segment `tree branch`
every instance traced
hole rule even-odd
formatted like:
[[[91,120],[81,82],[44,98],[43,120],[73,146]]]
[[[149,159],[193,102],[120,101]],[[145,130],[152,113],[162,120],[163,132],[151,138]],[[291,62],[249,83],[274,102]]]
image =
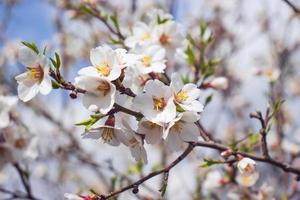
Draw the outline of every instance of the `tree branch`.
[[[300,13],[300,9],[295,6],[290,0],[281,0],[283,1],[297,14],[299,15]]]

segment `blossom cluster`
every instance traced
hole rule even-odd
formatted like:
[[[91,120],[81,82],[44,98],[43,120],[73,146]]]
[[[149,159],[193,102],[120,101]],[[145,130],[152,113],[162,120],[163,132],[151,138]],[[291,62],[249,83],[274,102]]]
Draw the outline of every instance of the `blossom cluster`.
[[[170,81],[166,72],[169,59],[175,56],[177,48],[182,48],[185,36],[181,29],[179,24],[172,20],[172,16],[160,10],[156,10],[148,15],[148,23],[138,22],[132,29],[132,33],[124,41],[125,47],[115,49],[108,45],[102,45],[90,50],[90,66],[80,69],[75,80],[74,86],[84,91],[82,99],[83,106],[97,118],[90,125],[82,135],[83,138],[102,139],[103,142],[113,146],[125,145],[129,148],[133,157],[137,160],[148,161],[144,143],[157,144],[163,141],[171,151],[177,151],[187,142],[198,141],[198,128],[196,124],[204,107],[199,99],[201,93],[199,88],[196,84],[184,81],[181,75],[177,72],[172,73]],[[19,56],[21,63],[28,68],[26,72],[16,77],[18,84],[18,95],[21,100],[27,101],[33,98],[37,93],[48,94],[51,90],[51,70],[56,71],[46,56],[31,48],[22,48]],[[139,114],[135,115],[124,111],[124,109]],[[121,105],[122,109],[113,113]],[[123,91],[131,91],[129,95]]]

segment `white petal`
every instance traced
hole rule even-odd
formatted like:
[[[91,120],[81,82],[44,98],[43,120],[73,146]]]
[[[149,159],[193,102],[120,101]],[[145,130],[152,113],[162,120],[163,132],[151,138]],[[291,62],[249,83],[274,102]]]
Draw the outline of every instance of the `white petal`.
[[[166,144],[168,148],[172,151],[179,151],[181,148],[181,146],[183,142],[180,138],[178,134],[178,133],[170,131],[170,133],[169,133],[167,138],[166,139]]]
[[[181,137],[183,141],[188,142],[198,141],[198,132],[199,134],[198,127],[193,123],[183,123],[182,132],[180,133],[180,137]]]
[[[44,95],[46,95],[50,93],[52,89],[51,79],[49,75],[46,75],[42,81],[39,87],[39,91]]]
[[[4,128],[8,126],[10,121],[9,116],[9,112],[6,110],[2,110],[0,113],[0,128]]]
[[[18,87],[18,96],[22,101],[26,102],[30,100],[38,94],[39,90],[39,86],[38,84],[34,84],[34,85],[29,87],[23,84],[19,84]]]
[[[171,77],[171,81],[170,85],[174,90],[175,93],[177,93],[182,89],[184,85],[181,77],[179,73],[178,72],[174,72],[176,73],[173,73]]]
[[[94,67],[90,66],[88,67],[86,67],[79,70],[78,73],[80,75],[93,76],[97,76],[100,74],[96,71],[98,70]]]

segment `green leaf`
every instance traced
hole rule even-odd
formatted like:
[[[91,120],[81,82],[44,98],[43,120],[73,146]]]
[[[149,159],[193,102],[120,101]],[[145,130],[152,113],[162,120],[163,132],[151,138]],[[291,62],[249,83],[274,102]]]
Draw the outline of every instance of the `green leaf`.
[[[211,102],[213,98],[213,94],[209,95],[208,98],[207,96],[205,100],[204,107],[205,107]]]
[[[205,168],[209,167],[213,165],[223,163],[223,161],[218,160],[208,159],[204,158],[204,162],[201,166],[200,164],[200,167]]]
[[[112,191],[114,191],[116,187],[117,180],[117,176],[113,176],[112,178],[111,176],[111,187]]]
[[[275,103],[273,107],[272,112],[270,115],[270,117],[273,117],[278,113],[282,106],[285,101],[286,100],[279,100],[276,102]]]
[[[81,4],[78,9],[81,13],[86,14],[93,14],[93,10],[89,7],[83,4]]]
[[[30,43],[25,41],[22,41],[21,43],[32,50],[37,54],[39,54],[39,51],[35,43],[34,42]]]
[[[59,69],[61,65],[60,55],[59,57],[58,53],[55,52],[56,64],[56,68]]]
[[[165,194],[167,189],[168,184],[166,183],[165,182],[159,190],[159,193],[160,191],[162,198]]]
[[[46,45],[43,50],[43,55],[46,55],[47,47]]]
[[[51,80],[52,87],[53,89],[57,89],[61,87],[61,85],[57,82],[55,80]]]
[[[166,23],[168,20],[167,18],[163,19],[162,20],[158,14],[157,17],[157,24],[160,24],[158,25]]]
[[[74,124],[77,126],[85,126],[85,129],[88,130],[90,129],[92,125],[96,123],[97,121],[103,117],[103,115],[99,115],[101,116],[91,116],[91,117],[90,119]]]
[[[194,52],[190,45],[188,45],[187,49],[185,51],[186,57],[187,55],[187,60],[190,66],[191,64],[193,66],[195,62],[195,57]]]
[[[118,31],[119,29],[119,24],[117,15],[116,14],[111,16],[110,17],[110,18],[113,23],[113,24]]]
[[[188,74],[187,74],[183,76],[182,77],[182,81],[185,85],[186,84],[191,82]]]
[[[258,133],[253,133],[249,136],[248,141],[250,145],[254,145],[258,143],[260,138],[260,134]]]
[[[51,58],[50,59],[50,60],[53,66],[57,69],[57,64],[55,60]]]
[[[181,106],[177,104],[176,107],[176,111],[181,113],[186,111],[181,107]]]
[[[128,169],[128,173],[134,175],[140,175],[142,172],[144,165],[145,164],[141,161],[138,161],[138,162],[134,164],[129,166]]]

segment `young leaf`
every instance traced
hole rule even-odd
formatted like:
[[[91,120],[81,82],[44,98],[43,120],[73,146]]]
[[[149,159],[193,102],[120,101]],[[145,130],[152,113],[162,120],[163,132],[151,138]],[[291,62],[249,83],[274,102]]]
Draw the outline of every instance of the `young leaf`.
[[[61,65],[61,62],[60,57],[55,51],[56,64],[56,68],[59,69]]]
[[[31,43],[24,41],[21,42],[21,43],[32,50],[37,54],[39,54],[39,51],[35,43]]]

